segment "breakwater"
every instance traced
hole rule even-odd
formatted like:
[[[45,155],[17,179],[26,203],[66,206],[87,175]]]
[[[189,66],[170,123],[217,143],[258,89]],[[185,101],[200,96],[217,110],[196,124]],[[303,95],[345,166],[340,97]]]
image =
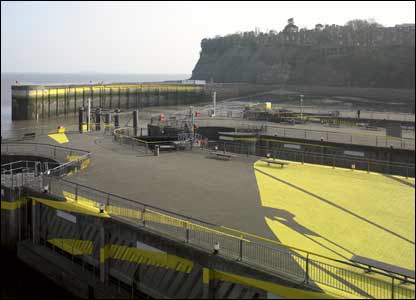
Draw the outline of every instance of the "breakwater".
[[[63,116],[73,114],[77,112],[80,106],[86,106],[89,98],[91,100],[91,107],[95,108],[99,107],[103,109],[138,109],[149,106],[176,105],[181,105],[202,102],[208,100],[210,96],[203,86],[191,85],[151,84],[121,83],[116,84],[94,84],[72,85],[12,85],[12,120],[27,120],[46,119],[58,116]]]

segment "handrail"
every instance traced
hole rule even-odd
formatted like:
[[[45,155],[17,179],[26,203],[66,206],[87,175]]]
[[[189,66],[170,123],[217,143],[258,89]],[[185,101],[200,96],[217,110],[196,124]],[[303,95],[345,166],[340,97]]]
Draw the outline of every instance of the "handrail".
[[[114,135],[119,136],[117,137],[122,137],[138,141],[139,142],[146,144],[146,145],[151,144],[157,144],[165,142],[168,142],[166,141],[147,141],[140,139],[136,137],[134,137],[120,133],[118,132],[123,130],[127,130],[134,129],[131,127],[124,127],[122,128],[118,128],[113,131]]]
[[[85,192],[92,191],[98,192],[104,195],[109,196],[108,199],[112,196],[116,198],[121,208],[124,203],[134,204],[137,209],[137,205],[143,206],[143,213],[146,213],[146,208],[152,208],[147,211],[152,214],[156,214],[160,216],[181,221],[177,224],[184,224],[183,229],[189,228],[189,225],[196,226],[213,233],[226,237],[235,239],[241,242],[245,242],[251,244],[266,247],[272,251],[279,251],[277,248],[267,247],[267,244],[260,243],[246,238],[248,237],[291,250],[306,253],[306,258],[308,261],[309,255],[312,255],[323,259],[341,264],[341,266],[333,265],[332,266],[340,270],[347,270],[342,268],[342,265],[352,267],[363,270],[368,270],[368,267],[366,268],[360,265],[354,264],[349,261],[340,260],[332,258],[319,254],[285,244],[235,229],[210,223],[163,209],[137,201],[106,192],[54,176],[52,175],[44,175],[45,177],[72,185],[75,185],[76,193],[79,193],[80,186]],[[392,281],[399,280],[414,284],[414,281],[410,281],[397,276],[392,274],[394,272],[386,273],[378,271],[378,268],[373,267],[375,270],[373,272],[392,279]],[[212,227],[214,228],[206,228],[198,224],[191,223],[190,221],[201,223]],[[238,233],[239,236],[235,236],[224,231],[228,231]],[[316,259],[315,263],[325,263]],[[93,200],[93,202],[100,203],[99,201]],[[358,274],[357,272],[350,270],[352,272]],[[86,156],[90,155],[89,151]],[[292,255],[289,251],[287,254]],[[178,217],[183,219],[185,220],[178,219]],[[377,279],[386,282],[385,280]],[[305,258],[303,255],[301,257]]]
[[[66,182],[70,184],[75,184],[83,188],[97,192],[107,195],[111,196],[116,197],[132,204],[139,205],[143,206],[147,208],[151,208],[170,214],[174,215],[190,220],[202,223],[206,225],[219,227],[219,225],[195,218],[183,215],[182,214],[171,211],[161,208],[148,204],[138,201],[129,199],[125,197],[108,192],[105,192],[101,190],[91,187],[78,183],[73,182],[62,178],[60,178],[60,181]]]
[[[58,148],[73,151],[77,151],[85,153],[92,153],[89,151],[77,148],[72,148],[64,146],[47,144],[45,143],[26,142],[5,142],[1,141],[3,142],[0,144],[9,145],[27,145],[25,144],[34,145],[38,145],[50,147],[54,148]]]
[[[333,258],[327,256],[312,252],[302,249],[289,245],[281,243],[282,242],[272,240],[253,234],[241,231],[231,228],[225,226],[221,226],[222,229],[228,230],[242,235],[243,237],[246,236],[250,237],[286,248],[293,250],[302,252],[308,255],[311,255],[339,263],[344,264],[365,270],[368,270],[369,266],[365,264],[361,263],[358,265],[354,263],[349,260],[341,260]],[[395,277],[390,274],[386,273],[393,273],[400,276],[404,276],[401,274],[385,270],[372,266],[370,267],[373,269],[377,269],[385,272],[376,271],[372,270],[372,272],[382,275],[387,275],[390,277],[400,280],[404,279],[401,277]],[[359,265],[365,265],[366,267],[362,267]]]

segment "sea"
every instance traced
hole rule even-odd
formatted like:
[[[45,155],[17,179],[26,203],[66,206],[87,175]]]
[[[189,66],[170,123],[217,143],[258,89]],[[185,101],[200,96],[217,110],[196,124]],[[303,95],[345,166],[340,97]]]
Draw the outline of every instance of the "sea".
[[[123,82],[153,82],[188,79],[191,74],[102,74],[98,73],[88,74],[72,74],[30,73],[1,73],[1,130],[4,131],[12,130],[19,121],[12,122],[11,117],[11,87],[17,81],[21,84],[70,84],[96,82],[112,83]],[[72,295],[16,258],[15,253],[8,251],[4,249],[0,249],[0,273],[2,280],[0,291],[0,298],[4,299],[21,298],[37,299],[52,298],[67,298],[72,296]],[[36,121],[25,122],[29,126],[36,127]]]

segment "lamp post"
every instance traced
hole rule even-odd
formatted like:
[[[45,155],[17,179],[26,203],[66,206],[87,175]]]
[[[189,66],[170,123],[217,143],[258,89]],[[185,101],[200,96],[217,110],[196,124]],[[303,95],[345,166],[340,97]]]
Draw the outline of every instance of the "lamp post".
[[[300,114],[302,121],[303,119],[303,99],[304,95],[300,95]]]

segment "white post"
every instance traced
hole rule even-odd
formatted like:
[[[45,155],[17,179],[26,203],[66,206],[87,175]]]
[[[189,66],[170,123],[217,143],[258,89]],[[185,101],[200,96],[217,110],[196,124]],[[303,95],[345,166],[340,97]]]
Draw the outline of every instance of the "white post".
[[[303,121],[303,99],[304,95],[300,95],[300,112],[301,118]]]
[[[214,90],[213,95],[213,113],[212,117],[215,117],[216,113],[216,93]]]
[[[88,131],[91,131],[90,127],[91,123],[90,121],[91,109],[91,98],[88,98],[88,102],[87,117],[87,121]]]

